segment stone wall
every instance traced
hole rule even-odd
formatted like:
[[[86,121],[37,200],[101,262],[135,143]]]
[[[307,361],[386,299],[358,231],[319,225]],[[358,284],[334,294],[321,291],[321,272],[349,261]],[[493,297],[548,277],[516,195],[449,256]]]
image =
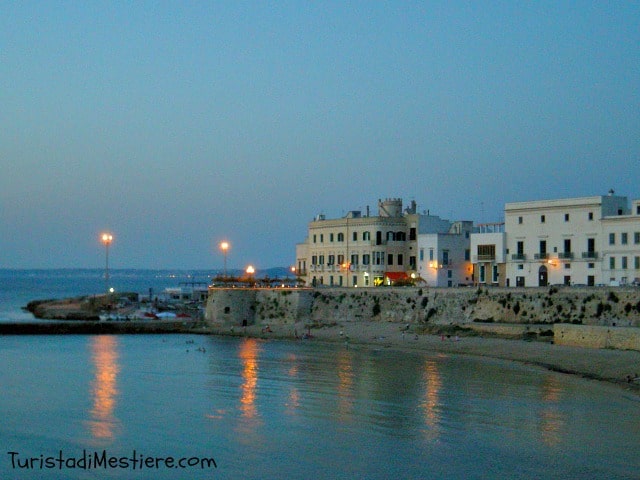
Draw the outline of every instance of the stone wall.
[[[631,327],[609,327],[582,325],[556,324],[554,327],[554,343],[559,345],[578,346],[593,348],[607,348],[640,351],[640,329]]]
[[[246,319],[247,325],[282,324],[330,325],[344,321],[376,321],[395,322],[423,326],[454,325],[466,326],[484,334],[515,336],[514,332],[550,332],[555,324],[563,324],[609,327],[640,327],[640,288],[559,287],[539,288],[431,288],[403,287],[393,288],[376,288],[259,289],[211,289],[204,319],[212,326],[241,326]]]

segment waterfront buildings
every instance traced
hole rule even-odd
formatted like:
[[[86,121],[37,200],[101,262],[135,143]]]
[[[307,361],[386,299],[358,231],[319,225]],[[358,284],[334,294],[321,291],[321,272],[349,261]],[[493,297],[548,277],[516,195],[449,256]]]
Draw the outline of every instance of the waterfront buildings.
[[[307,239],[296,246],[296,268],[298,276],[308,285],[363,287],[398,284],[410,281],[436,287],[472,285],[528,287],[554,285],[623,285],[640,283],[640,200],[634,200],[630,206],[627,198],[610,191],[608,195],[573,198],[507,203],[504,210],[504,222],[474,225],[471,221],[448,221],[426,211],[419,213],[415,201],[403,210],[402,200],[397,198],[378,200],[378,215],[372,216],[369,212],[351,211],[341,218],[329,219],[320,214],[309,223]]]
[[[469,244],[472,227],[472,221],[452,222],[430,214],[429,210],[418,214],[415,201],[403,210],[402,199],[394,198],[378,201],[378,215],[372,216],[367,208],[364,214],[360,211],[350,211],[342,218],[328,219],[323,215],[318,215],[309,223],[307,239],[296,246],[296,270],[299,277],[308,285],[363,287],[398,284],[408,281],[423,281],[432,286],[455,286],[472,282]]]
[[[574,285],[621,285],[637,282],[640,276],[640,201],[634,201],[630,209],[627,197],[615,195],[611,190],[608,195],[575,198],[509,203],[505,204],[505,222],[499,231],[479,231],[473,234],[471,244],[475,278],[477,284],[508,286],[546,286],[551,284]]]

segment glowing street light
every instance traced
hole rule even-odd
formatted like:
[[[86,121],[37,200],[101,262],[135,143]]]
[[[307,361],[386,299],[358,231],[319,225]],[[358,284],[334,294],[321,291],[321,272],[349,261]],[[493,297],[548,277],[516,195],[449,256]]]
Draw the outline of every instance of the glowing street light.
[[[227,274],[227,254],[228,250],[230,247],[229,243],[227,241],[223,241],[220,245],[220,249],[223,251],[224,259],[224,277],[226,280]]]
[[[108,294],[109,292],[109,247],[113,240],[113,235],[109,233],[103,233],[101,236],[101,240],[105,247],[106,254],[105,277],[105,293]]]

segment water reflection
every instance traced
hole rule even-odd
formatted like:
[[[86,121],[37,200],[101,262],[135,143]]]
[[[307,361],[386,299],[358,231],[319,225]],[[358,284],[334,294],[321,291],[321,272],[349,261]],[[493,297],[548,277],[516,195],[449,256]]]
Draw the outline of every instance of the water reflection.
[[[97,442],[113,440],[118,421],[114,414],[118,392],[117,385],[117,376],[120,368],[118,362],[118,340],[116,336],[110,335],[91,336],[91,345],[92,359],[95,375],[91,383],[91,392],[93,404],[90,414],[89,428],[92,436]]]
[[[287,413],[294,415],[300,407],[301,398],[299,390],[296,386],[295,380],[298,376],[299,371],[298,360],[295,354],[290,354],[286,360],[292,364],[287,373],[288,376],[291,380],[291,385],[285,405]]]
[[[563,387],[558,377],[554,375],[545,377],[541,388],[542,404],[542,409],[540,413],[539,425],[542,441],[549,446],[555,446],[559,444],[563,441],[564,431],[566,427],[566,420],[565,416],[559,407],[562,395]]]
[[[354,401],[353,390],[353,383],[354,379],[353,366],[353,359],[351,354],[347,351],[340,351],[337,358],[338,380],[337,390],[338,400],[338,418],[342,421],[352,418]]]
[[[442,380],[441,375],[438,369],[438,365],[434,359],[427,358],[425,362],[423,377],[424,375],[425,389],[424,399],[421,405],[424,415],[424,421],[426,426],[425,433],[428,440],[433,441],[437,441],[441,434],[441,426],[440,428],[441,416],[440,394],[442,387]]]
[[[258,354],[259,350],[257,340],[253,339],[247,339],[240,344],[239,356],[241,360],[242,369],[241,374],[242,382],[241,386],[240,407],[243,417],[251,419],[256,417],[257,413],[256,402],[256,389],[258,377]]]

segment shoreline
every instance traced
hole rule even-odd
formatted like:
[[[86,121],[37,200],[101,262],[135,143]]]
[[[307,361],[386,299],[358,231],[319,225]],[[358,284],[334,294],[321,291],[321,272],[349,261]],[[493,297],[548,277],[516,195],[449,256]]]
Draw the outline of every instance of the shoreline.
[[[269,325],[270,331],[265,331],[265,327],[256,325],[241,327],[211,329],[210,334],[221,336],[231,336],[266,339],[331,343],[341,343],[348,347],[381,348],[427,353],[465,355],[516,362],[566,374],[576,375],[586,379],[601,381],[621,387],[625,391],[640,396],[640,352],[631,350],[598,349],[558,345],[546,342],[476,336],[437,335],[426,333],[416,333],[411,326],[388,322],[347,322],[338,324],[307,329],[302,323],[291,325]],[[311,333],[310,339],[303,338],[306,333]]]
[[[384,348],[425,353],[466,355],[510,361],[616,385],[628,392],[640,397],[640,352],[632,350],[599,349],[558,345],[548,342],[522,340],[473,335],[437,335],[415,331],[415,325],[378,321],[346,321],[329,325],[315,325],[308,327],[302,322],[287,324],[252,325],[245,327],[214,327],[203,322],[157,321],[131,322],[40,321],[25,323],[0,323],[0,335],[54,335],[79,334],[188,334],[241,337],[290,341],[302,341],[343,344],[347,347],[370,348]]]

